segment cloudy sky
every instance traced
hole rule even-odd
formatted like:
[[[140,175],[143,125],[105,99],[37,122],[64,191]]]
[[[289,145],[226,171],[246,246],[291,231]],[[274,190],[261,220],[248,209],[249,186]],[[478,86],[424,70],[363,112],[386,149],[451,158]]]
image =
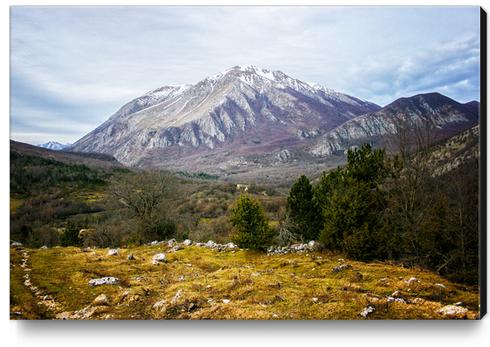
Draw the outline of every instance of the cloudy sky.
[[[36,144],[48,141],[73,142],[98,126],[126,102],[150,90],[164,85],[193,83],[235,65],[252,64],[282,72],[304,81],[315,82],[354,96],[384,105],[399,97],[430,91],[438,91],[461,102],[479,99],[479,8],[475,7],[370,7],[105,7],[12,7],[11,12],[11,139]]]

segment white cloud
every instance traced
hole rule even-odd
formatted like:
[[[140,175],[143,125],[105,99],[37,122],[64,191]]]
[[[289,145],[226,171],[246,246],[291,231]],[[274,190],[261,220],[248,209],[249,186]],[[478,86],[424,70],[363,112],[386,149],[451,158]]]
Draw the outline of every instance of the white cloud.
[[[302,80],[316,82],[361,98],[384,104],[400,96],[423,91],[441,91],[461,101],[473,99],[478,95],[479,37],[479,7],[440,8],[284,7],[106,7],[102,8],[14,7],[12,11],[12,37],[11,64],[13,82],[12,97],[23,102],[12,104],[13,134],[17,134],[15,118],[22,118],[25,135],[30,124],[38,126],[35,120],[28,119],[34,110],[45,111],[48,117],[59,117],[55,123],[78,124],[83,120],[87,126],[78,126],[79,131],[70,135],[71,142],[84,135],[85,129],[93,129],[124,103],[151,89],[167,84],[195,83],[201,79],[235,65],[249,63],[280,70]],[[53,140],[69,136],[59,128]],[[30,106],[30,114],[16,105]]]

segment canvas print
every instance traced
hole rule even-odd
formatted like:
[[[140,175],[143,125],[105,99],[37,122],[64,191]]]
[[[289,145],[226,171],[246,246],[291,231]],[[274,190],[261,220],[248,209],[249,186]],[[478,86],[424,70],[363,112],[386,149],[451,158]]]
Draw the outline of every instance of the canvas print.
[[[485,250],[481,240],[484,194],[480,143],[485,137],[481,71],[487,63],[480,58],[487,48],[479,35],[487,17],[479,7],[120,7],[43,7],[17,6],[11,7],[10,163],[10,319],[125,320],[175,319],[250,320],[289,320],[480,319],[485,313],[481,260]]]

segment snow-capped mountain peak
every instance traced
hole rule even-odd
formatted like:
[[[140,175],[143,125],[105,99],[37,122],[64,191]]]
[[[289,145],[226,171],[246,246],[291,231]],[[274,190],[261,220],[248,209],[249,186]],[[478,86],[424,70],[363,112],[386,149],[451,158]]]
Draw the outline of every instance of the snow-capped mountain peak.
[[[329,92],[314,88],[302,81],[291,77],[280,71],[261,68],[253,65],[238,65],[206,78],[192,85],[175,86],[169,85],[155,89],[127,103],[98,128],[75,143],[73,148],[79,151],[100,152],[113,155],[124,164],[138,165],[149,158],[168,163],[168,155],[175,156],[175,152],[214,151],[218,146],[222,150],[228,148],[231,154],[239,146],[244,151],[259,151],[261,146],[268,150],[288,143],[292,146],[298,145],[358,115],[379,109],[377,105],[344,94]]]
[[[71,146],[71,144],[67,143],[68,144],[64,144],[54,141],[48,141],[50,142],[36,145],[39,147],[48,149],[53,150],[58,150],[56,151],[62,150]]]

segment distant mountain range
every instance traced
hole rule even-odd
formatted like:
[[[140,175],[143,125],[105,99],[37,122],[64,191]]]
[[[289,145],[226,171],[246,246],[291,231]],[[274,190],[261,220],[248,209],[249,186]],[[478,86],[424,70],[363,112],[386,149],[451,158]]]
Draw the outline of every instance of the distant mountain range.
[[[55,141],[50,141],[42,144],[38,144],[37,146],[43,148],[54,150],[61,150],[69,148],[72,145],[68,143],[67,144],[63,144]]]
[[[113,156],[123,164],[140,167],[155,167],[220,173],[225,175],[249,170],[286,166],[302,167],[342,161],[346,149],[364,142],[382,145],[385,138],[396,133],[399,123],[414,125],[429,122],[438,139],[451,136],[478,124],[479,114],[479,102],[461,104],[438,93],[421,94],[406,98],[401,98],[382,108],[376,104],[320,86],[307,83],[291,77],[280,71],[272,71],[248,65],[234,67],[192,85],[166,86],[154,90],[125,104],[105,122],[71,146],[69,151],[105,153]]]

